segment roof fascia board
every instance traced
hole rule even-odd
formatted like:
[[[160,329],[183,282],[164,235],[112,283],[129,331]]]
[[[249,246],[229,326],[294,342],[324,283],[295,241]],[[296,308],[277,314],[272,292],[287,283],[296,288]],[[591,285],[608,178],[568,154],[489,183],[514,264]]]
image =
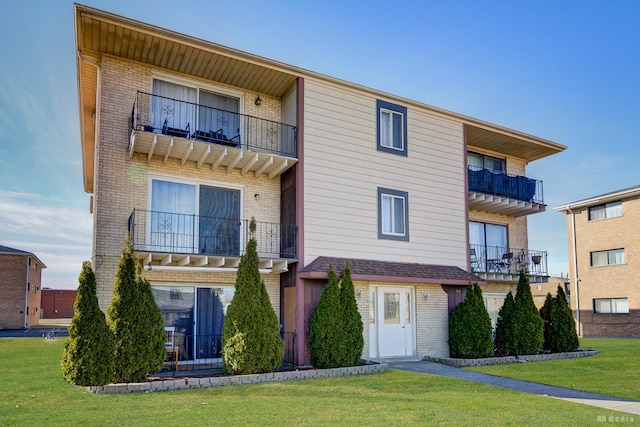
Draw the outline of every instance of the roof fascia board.
[[[554,208],[555,211],[560,212],[567,211],[573,209],[591,206],[631,197],[640,196],[640,186],[629,188],[629,189],[617,191],[612,193],[608,193],[590,198],[573,202]]]

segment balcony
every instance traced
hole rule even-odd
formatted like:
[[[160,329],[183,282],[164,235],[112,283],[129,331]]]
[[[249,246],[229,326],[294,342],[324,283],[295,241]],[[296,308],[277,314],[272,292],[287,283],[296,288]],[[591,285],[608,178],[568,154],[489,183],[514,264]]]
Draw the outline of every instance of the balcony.
[[[526,249],[493,246],[477,245],[470,245],[470,264],[472,272],[486,280],[510,282],[517,282],[519,278],[519,273],[524,270],[529,276],[530,283],[544,283],[548,281],[547,262],[547,253],[544,251],[534,251]]]
[[[239,265],[240,257],[244,254],[246,244],[250,238],[249,220],[241,220],[135,209],[129,217],[128,230],[131,235],[134,257],[142,262],[145,268],[154,270],[188,268],[204,270],[235,271]],[[287,265],[295,260],[297,226],[256,221],[255,237],[261,272],[267,274],[287,271]]]
[[[195,162],[198,168],[209,164],[213,170],[221,166],[231,173],[236,167],[244,175],[252,171],[256,178],[265,173],[270,179],[283,173],[297,162],[297,128],[290,125],[174,99],[138,92],[133,108],[131,120],[132,128],[129,146],[129,158],[136,153],[146,154],[149,162],[154,155],[162,156],[164,163],[170,158],[178,158],[183,166],[187,161]]]
[[[543,200],[543,182],[522,176],[511,175],[500,171],[469,166],[468,173],[469,209],[502,214],[517,217],[544,211],[546,207]]]

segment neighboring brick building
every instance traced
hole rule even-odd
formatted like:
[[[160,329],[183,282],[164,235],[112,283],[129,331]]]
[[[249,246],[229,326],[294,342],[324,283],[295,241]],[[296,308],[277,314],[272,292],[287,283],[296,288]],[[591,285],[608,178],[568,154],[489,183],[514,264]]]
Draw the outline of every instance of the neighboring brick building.
[[[41,293],[41,270],[47,266],[32,253],[0,245],[0,329],[19,329],[38,325]]]
[[[41,290],[41,300],[40,309],[41,313],[40,318],[45,319],[72,318],[74,314],[74,305],[77,294],[77,290],[59,290],[46,288]]]
[[[640,337],[640,252],[640,185],[565,204],[554,209],[559,212],[565,212],[567,217],[571,287],[572,291],[571,305],[577,319],[579,334],[586,337],[602,336],[623,337]]]
[[[569,278],[559,277],[549,277],[548,282],[546,283],[531,283],[531,288],[533,299],[536,306],[539,310],[543,306],[546,298],[549,293],[554,297],[556,296],[558,286],[562,287],[569,303],[571,299],[570,293]]]
[[[309,364],[308,323],[327,278],[330,262],[338,272],[349,261],[364,326],[364,358],[407,356],[448,356],[448,313],[463,298],[469,281],[483,285],[488,308],[495,318],[507,291],[515,289],[520,269],[528,271],[534,283],[547,281],[546,251],[528,249],[527,216],[545,210],[541,181],[525,177],[527,164],[566,149],[560,144],[428,105],[88,7],[75,4],[79,104],[84,187],[92,196],[94,222],[93,261],[100,307],[106,309],[112,297],[115,272],[126,233],[132,233],[133,254],[148,279],[167,326],[174,325],[183,346],[180,361],[219,357],[219,336],[226,308],[233,297],[237,266],[248,237],[247,224],[253,216],[258,222],[257,237],[261,274],[285,335],[288,354],[294,344],[296,364]]]

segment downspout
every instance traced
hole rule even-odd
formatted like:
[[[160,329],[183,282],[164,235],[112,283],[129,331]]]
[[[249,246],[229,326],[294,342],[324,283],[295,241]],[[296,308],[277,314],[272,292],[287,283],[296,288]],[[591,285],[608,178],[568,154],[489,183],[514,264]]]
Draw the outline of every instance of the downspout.
[[[572,237],[571,241],[572,243],[573,268],[574,272],[575,293],[576,307],[577,332],[579,336],[582,336],[581,330],[580,311],[579,288],[579,281],[577,255],[576,229],[575,220],[575,211],[574,213],[568,205],[567,210],[571,215]]]
[[[24,313],[24,319],[23,324],[25,328],[29,328],[28,319],[28,304],[29,282],[29,261],[30,257],[28,255],[26,258],[26,271],[25,278],[26,276],[25,291],[25,301],[23,315]]]

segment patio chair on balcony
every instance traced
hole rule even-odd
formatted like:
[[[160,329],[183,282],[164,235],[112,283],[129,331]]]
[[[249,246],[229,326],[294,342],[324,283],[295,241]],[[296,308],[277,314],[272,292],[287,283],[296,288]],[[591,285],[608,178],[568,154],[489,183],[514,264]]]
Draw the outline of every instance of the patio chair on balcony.
[[[476,251],[475,248],[471,248],[470,251],[470,262],[471,272],[475,272],[480,271],[479,266],[480,268],[480,263],[476,255]]]
[[[188,138],[190,134],[190,123],[187,123],[187,125],[185,129],[176,128],[170,127],[166,127],[166,128],[163,126],[164,133],[169,136],[174,136],[184,138]]]
[[[176,371],[178,370],[179,348],[176,344],[175,338],[176,330],[175,325],[170,327],[165,327],[165,332],[166,338],[165,343],[165,347],[167,355],[167,359],[169,366],[173,366]]]
[[[513,252],[507,252],[502,255],[502,258],[500,264],[501,270],[506,273],[510,272],[511,271],[511,267],[513,260]]]

